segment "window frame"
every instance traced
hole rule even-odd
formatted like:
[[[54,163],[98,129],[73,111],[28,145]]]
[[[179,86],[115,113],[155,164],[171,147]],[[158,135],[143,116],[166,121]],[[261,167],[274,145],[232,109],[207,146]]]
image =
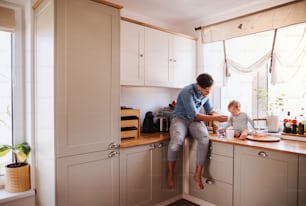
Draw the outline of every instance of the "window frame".
[[[0,6],[9,8],[15,10],[15,17],[16,25],[15,30],[11,32],[12,40],[12,62],[11,66],[12,70],[13,92],[12,99],[12,134],[13,132],[12,142],[13,144],[27,140],[26,139],[26,121],[25,117],[26,105],[26,97],[25,99],[26,90],[25,77],[26,79],[25,46],[25,14],[24,5],[22,5],[6,2],[0,2]],[[0,188],[4,187],[4,181],[3,176],[0,175]]]

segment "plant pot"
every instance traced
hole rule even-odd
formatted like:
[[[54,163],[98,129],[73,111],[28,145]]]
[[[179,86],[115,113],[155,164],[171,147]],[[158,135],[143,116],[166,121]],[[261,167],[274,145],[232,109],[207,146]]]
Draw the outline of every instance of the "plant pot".
[[[279,132],[279,125],[280,123],[279,116],[273,115],[267,117],[267,122],[268,132]]]
[[[5,166],[5,176],[4,181],[5,179],[5,185],[4,189],[9,192],[21,192],[26,191],[30,189],[30,165],[26,163],[18,163],[18,165],[17,165],[14,163],[10,164]]]

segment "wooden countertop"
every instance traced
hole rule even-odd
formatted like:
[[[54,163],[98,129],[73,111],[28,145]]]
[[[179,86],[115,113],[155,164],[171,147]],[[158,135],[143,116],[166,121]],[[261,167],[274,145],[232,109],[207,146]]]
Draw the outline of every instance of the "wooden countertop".
[[[254,148],[265,149],[276,151],[284,152],[294,154],[306,155],[306,142],[291,140],[286,140],[282,139],[278,142],[261,142],[249,140],[240,140],[239,138],[235,138],[231,140],[229,140],[225,138],[218,138],[215,134],[211,134],[210,137],[211,141],[220,142],[224,143],[237,145],[250,147]]]
[[[234,138],[233,140],[229,140],[225,138],[219,138],[214,134],[210,134],[210,137],[211,141],[237,145],[255,148],[272,150],[275,151],[284,152],[293,154],[306,155],[306,142],[290,140],[286,140],[282,139],[278,142],[261,142],[249,140],[241,140],[238,138]],[[156,133],[145,133],[147,134],[142,133],[140,137],[136,139],[126,139],[121,140],[120,148],[124,148],[131,147],[149,144],[152,144],[171,139],[169,133],[165,132],[158,132]]]
[[[169,140],[170,138],[170,136],[168,132],[157,132],[155,133],[142,133],[141,132],[140,137],[133,139],[121,139],[121,141],[120,148],[124,148],[143,145],[149,144],[152,144],[160,142],[165,140]]]

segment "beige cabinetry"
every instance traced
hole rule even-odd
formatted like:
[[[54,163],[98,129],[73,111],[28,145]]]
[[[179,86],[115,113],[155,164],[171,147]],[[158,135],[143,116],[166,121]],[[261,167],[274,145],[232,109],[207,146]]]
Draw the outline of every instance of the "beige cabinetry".
[[[299,198],[298,202],[298,206],[306,206],[306,172],[306,156],[304,155],[300,155],[299,158],[299,171],[298,188],[298,198]]]
[[[36,76],[35,94],[35,103],[36,109],[35,124],[36,132],[35,137],[36,165],[36,184],[38,205],[103,205],[107,200],[110,206],[119,204],[119,162],[117,145],[120,141],[120,106],[119,102],[120,90],[119,62],[120,20],[119,7],[115,8],[104,4],[89,0],[49,0],[42,2],[34,12],[35,72]]]
[[[146,70],[145,75],[145,81],[146,85],[153,86],[157,86],[176,87],[180,88],[186,86],[186,85],[195,81],[195,41],[190,39],[178,36],[165,32],[149,28],[145,28],[145,54],[146,52],[145,66]]]
[[[121,81],[120,79],[121,85],[150,86],[169,87],[175,87],[179,88],[183,87],[187,84],[195,81],[195,58],[196,44],[195,40],[186,37],[182,37],[171,33],[122,20],[121,23]]]
[[[261,206],[282,205],[293,206],[297,205],[298,165],[298,155],[253,148],[240,146],[235,146],[234,159],[234,206],[256,206],[260,205]]]
[[[177,174],[176,178],[177,186],[175,190],[168,190],[167,187],[166,171],[167,167],[167,142],[162,142],[153,144],[120,149],[120,205],[124,206],[141,205],[152,205],[166,200],[182,193],[182,189],[181,173],[182,169],[180,160],[176,170]]]
[[[121,70],[120,77],[120,81],[121,85],[128,85],[143,86],[145,82],[144,78],[145,70],[144,64],[145,60],[144,45],[144,33],[145,27],[141,25],[125,21],[121,21],[120,25],[121,29],[120,42],[121,42],[120,49],[120,66]]]
[[[211,153],[204,168],[203,178],[204,186],[204,190],[198,190],[193,180],[193,177],[196,165],[196,151],[197,143],[198,142],[194,141],[191,147],[190,153],[189,178],[189,194],[200,199],[213,204],[220,206],[232,206],[233,178],[233,145],[214,142],[212,142],[211,149]]]

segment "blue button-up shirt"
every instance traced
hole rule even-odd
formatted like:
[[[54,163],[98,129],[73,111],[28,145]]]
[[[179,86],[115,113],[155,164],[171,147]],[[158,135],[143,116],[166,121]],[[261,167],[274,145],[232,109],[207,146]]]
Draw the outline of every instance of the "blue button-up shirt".
[[[176,105],[172,115],[172,117],[179,117],[186,118],[190,120],[194,121],[196,116],[199,112],[202,106],[203,106],[206,114],[210,114],[213,110],[213,108],[209,100],[209,96],[203,96],[199,90],[198,91],[197,84],[195,83],[187,86],[182,89],[178,95]]]

